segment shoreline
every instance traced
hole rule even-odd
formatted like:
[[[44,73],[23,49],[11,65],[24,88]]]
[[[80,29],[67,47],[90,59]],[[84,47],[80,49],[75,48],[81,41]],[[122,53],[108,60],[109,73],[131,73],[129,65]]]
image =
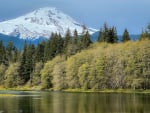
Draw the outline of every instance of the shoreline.
[[[98,90],[90,89],[87,90],[83,89],[68,89],[62,90],[48,89],[43,89],[39,87],[23,87],[9,88],[0,87],[0,91],[49,91],[54,92],[59,91],[57,92],[61,91],[60,92],[77,93],[145,93],[150,94],[150,90],[136,89],[135,90],[131,89],[102,89]]]
[[[94,90],[90,90],[76,89],[68,89],[66,90],[62,90],[65,92],[72,92],[73,94],[73,92],[77,93],[75,92],[80,93],[145,93],[150,94],[150,90],[136,89],[137,90],[127,89],[108,89]]]

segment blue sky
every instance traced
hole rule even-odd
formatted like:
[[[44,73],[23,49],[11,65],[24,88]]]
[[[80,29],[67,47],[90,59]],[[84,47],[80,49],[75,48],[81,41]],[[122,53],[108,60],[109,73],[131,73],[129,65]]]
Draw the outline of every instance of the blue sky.
[[[127,27],[130,34],[137,34],[141,33],[142,28],[145,28],[150,21],[150,1],[148,0],[0,0],[0,20],[10,19],[27,13],[35,9],[48,6],[51,7],[55,7],[65,13],[69,15],[75,19],[79,22],[84,24],[90,27],[98,29],[102,27],[104,23],[105,22],[106,22],[111,26],[113,25],[117,27],[118,34],[122,34],[123,30]]]

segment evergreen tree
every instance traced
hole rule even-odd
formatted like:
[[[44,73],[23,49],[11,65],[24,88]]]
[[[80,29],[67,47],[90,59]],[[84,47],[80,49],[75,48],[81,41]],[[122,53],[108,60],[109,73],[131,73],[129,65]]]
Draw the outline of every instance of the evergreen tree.
[[[149,23],[145,31],[143,29],[141,34],[139,40],[149,39],[150,41],[150,25]]]
[[[26,57],[27,47],[26,40],[24,43],[23,52],[21,54],[20,63],[18,71],[20,73],[18,74],[21,79],[18,83],[18,85],[24,84],[26,80],[25,81],[26,75],[26,71],[25,73],[26,66],[25,68],[26,64],[25,66],[26,62]]]
[[[24,46],[23,53],[22,53],[20,61],[19,71],[19,75],[21,79],[20,84],[26,83],[31,77],[31,74],[34,69],[35,60],[34,51],[35,53],[35,48],[33,44],[31,44],[27,46],[27,45],[25,41]]]
[[[36,62],[40,62],[40,61],[44,62],[44,42],[40,43],[39,43],[36,48],[35,53],[35,60]]]
[[[57,54],[61,55],[63,52],[64,47],[63,49],[64,41],[60,33],[56,38],[57,38],[57,49],[56,54]]]
[[[98,38],[98,42],[104,42],[113,43],[117,43],[118,41],[117,32],[115,27],[109,28],[107,24],[105,23],[103,28],[101,28],[99,34]]]
[[[150,39],[150,37],[148,31],[142,31],[141,36],[140,34],[139,40]]]
[[[17,48],[15,47],[13,47],[12,57],[12,61],[13,63],[18,61],[19,57],[19,52]]]
[[[4,63],[5,52],[5,48],[2,41],[0,41],[0,64]]]
[[[92,42],[90,38],[90,35],[88,31],[86,31],[85,34],[83,34],[81,38],[82,46],[83,49],[86,49]]]
[[[41,82],[41,76],[40,72],[43,68],[43,62],[37,62],[35,65],[34,72],[33,70],[32,75],[30,79],[31,82],[30,82],[32,86],[37,85],[39,85]]]
[[[74,31],[73,40],[73,44],[76,45],[78,44],[78,33],[76,29]]]
[[[55,44],[56,44],[56,40],[55,33],[52,32],[51,36],[47,42],[46,42],[44,50],[44,59],[45,61],[50,60],[55,56],[56,48],[57,48]]]
[[[110,33],[109,32],[111,31],[108,26],[106,22],[104,25],[104,26],[103,30],[104,29],[103,33],[102,37],[103,36],[102,38],[104,42],[109,42],[110,40],[110,36],[109,38]]]
[[[31,44],[27,46],[26,54],[25,58],[26,56],[25,67],[25,79],[24,77],[25,81],[26,82],[31,78],[31,74],[34,69],[35,65],[35,55],[34,57],[35,48],[33,44]],[[31,82],[32,82],[32,81],[31,80]]]
[[[18,51],[16,47],[15,47],[11,41],[9,41],[6,48],[6,56],[7,64],[9,64],[11,62],[16,62],[18,57]]]
[[[11,41],[9,42],[8,43],[6,49],[6,53],[8,61],[9,62],[10,62],[12,58],[11,59],[12,56],[13,44]]]
[[[49,60],[49,56],[50,56],[49,52],[50,46],[50,39],[45,43],[44,50],[44,61],[45,61]]]
[[[103,29],[101,28],[99,32],[99,34],[97,40],[99,42],[104,42],[103,33]]]
[[[60,34],[59,35],[56,33],[52,33],[50,38],[46,43],[44,49],[44,61],[50,60],[56,56],[56,55],[61,54],[65,51],[62,50],[64,50],[63,45],[64,47],[64,41]]]
[[[112,42],[110,43],[117,43],[118,41],[118,39],[116,27],[113,26],[112,29]]]
[[[64,53],[66,56],[67,58],[68,56],[68,52],[69,46],[70,46],[72,41],[71,40],[71,34],[69,29],[68,29],[65,36],[64,41],[64,46],[63,44],[64,49]]]
[[[73,37],[72,41],[73,51],[72,49],[74,55],[76,53],[79,51],[79,38],[77,30],[75,28]]]
[[[58,37],[57,33],[53,34],[52,34],[50,39],[50,43],[48,44],[50,44],[49,53],[49,59],[51,59],[55,57],[57,53],[57,41]]]
[[[85,25],[83,27],[82,35],[81,33],[80,40],[80,50],[85,49],[89,46],[92,42],[90,38],[90,35]]]
[[[127,29],[125,29],[122,37],[122,42],[125,42],[131,40],[130,35],[129,37],[129,33]]]
[[[148,36],[150,39],[150,22],[147,26],[147,32],[149,35]]]

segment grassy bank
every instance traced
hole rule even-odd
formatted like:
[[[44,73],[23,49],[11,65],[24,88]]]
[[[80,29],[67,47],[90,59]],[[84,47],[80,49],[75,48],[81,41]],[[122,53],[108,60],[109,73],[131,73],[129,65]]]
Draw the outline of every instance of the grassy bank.
[[[32,87],[27,85],[23,86],[21,86],[10,88],[6,88],[2,86],[0,86],[0,91],[6,91],[4,90],[8,91],[6,90],[10,91],[8,90],[17,91],[42,91],[40,90],[47,91],[61,91],[66,92],[77,93],[75,92],[82,93],[86,93],[84,92],[89,93],[150,93],[150,90],[146,90],[138,89],[135,90],[131,89],[103,89],[99,90],[89,89],[88,90],[84,89],[70,89],[60,90],[46,89],[42,89],[41,86],[36,86]]]
[[[39,86],[30,87],[28,86],[20,86],[11,88],[7,88],[2,86],[0,86],[0,90],[8,90],[21,91],[40,91],[41,89],[41,87]]]
[[[150,93],[150,90],[144,90],[138,89],[134,90],[130,89],[109,89],[95,90],[91,90],[77,89],[69,89],[65,90],[62,91],[66,92],[85,92],[89,93],[87,92],[92,93],[96,93],[94,92],[101,93]]]

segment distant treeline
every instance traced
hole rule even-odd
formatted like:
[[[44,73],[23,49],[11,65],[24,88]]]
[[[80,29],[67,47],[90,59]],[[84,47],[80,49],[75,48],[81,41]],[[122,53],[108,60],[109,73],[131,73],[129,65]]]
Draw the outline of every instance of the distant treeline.
[[[71,35],[70,30],[67,31],[65,37],[62,38],[60,34],[53,33],[48,41],[44,41],[35,46],[32,44],[28,44],[24,43],[24,48],[20,51],[14,46],[12,42],[8,42],[7,46],[4,46],[2,41],[0,41],[0,85],[6,87],[10,88],[12,87],[23,86],[27,84],[32,87],[34,86],[38,86],[44,89],[50,89],[48,88],[57,89],[79,88],[88,89],[114,89],[119,88],[146,89],[150,89],[150,81],[149,83],[150,75],[150,35],[149,30],[143,31],[139,40],[135,42],[131,42],[128,30],[126,28],[123,34],[122,43],[118,43],[117,31],[115,27],[108,27],[106,23],[100,31],[97,42],[92,44],[88,30],[84,27],[82,35],[78,35],[78,32],[75,30],[73,35]]]

